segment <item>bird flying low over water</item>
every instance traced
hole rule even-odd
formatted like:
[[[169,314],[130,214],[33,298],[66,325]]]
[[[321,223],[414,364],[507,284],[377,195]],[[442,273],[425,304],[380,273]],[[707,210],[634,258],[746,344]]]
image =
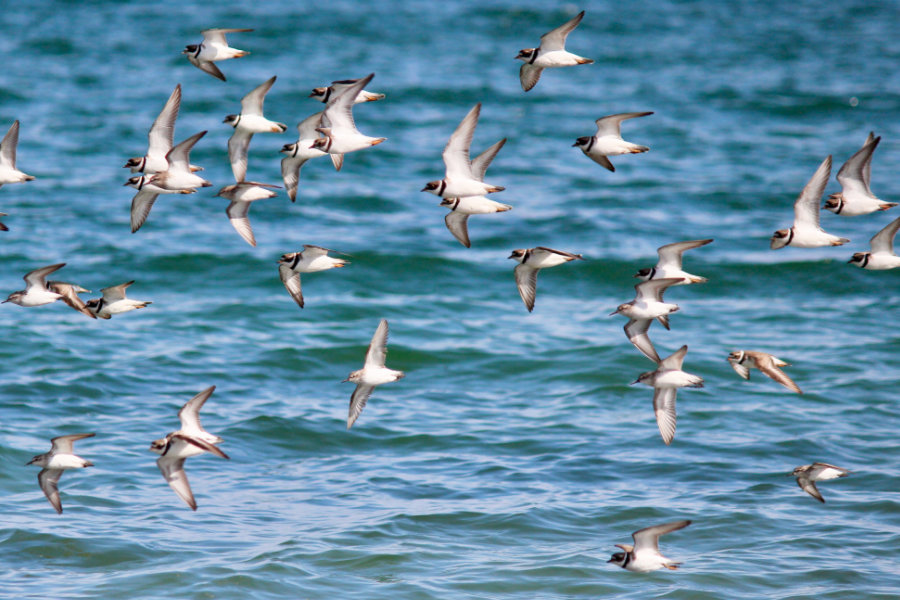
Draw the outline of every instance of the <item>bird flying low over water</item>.
[[[296,200],[300,171],[303,165],[311,159],[327,155],[329,154],[311,146],[319,136],[317,129],[321,121],[322,112],[318,112],[306,118],[297,125],[298,135],[298,140],[293,143],[284,145],[281,151],[285,156],[281,161],[281,172],[287,194],[292,202]]]
[[[25,307],[33,307],[51,303],[62,298],[61,294],[51,290],[47,284],[46,277],[50,274],[64,267],[66,263],[59,263],[30,271],[24,277],[26,284],[25,290],[12,292],[3,303],[9,302],[15,304]]]
[[[881,201],[870,191],[871,164],[873,153],[881,139],[870,132],[863,147],[847,160],[837,174],[837,179],[842,188],[841,192],[831,194],[824,204],[824,208],[842,216],[855,216],[867,214],[877,211],[882,211],[895,207],[897,203]]]
[[[352,372],[344,382],[352,382],[358,384],[351,396],[347,424],[347,429],[351,428],[364,408],[369,397],[376,386],[396,381],[404,377],[405,373],[385,367],[386,353],[386,345],[388,337],[388,320],[382,319],[374,334],[367,351],[363,368]]]
[[[826,233],[819,225],[820,201],[831,172],[832,158],[830,154],[820,165],[810,180],[803,189],[794,204],[795,217],[793,225],[788,229],[782,229],[775,232],[770,241],[770,248],[775,250],[788,246],[807,248],[826,246],[837,246],[845,244],[851,240]]]
[[[279,188],[279,186],[251,181],[244,181],[222,187],[216,195],[227,199],[231,202],[226,209],[226,213],[232,226],[243,239],[252,246],[256,247],[256,242],[248,216],[251,203],[255,201],[274,197],[278,194],[271,190]]]
[[[388,139],[383,137],[373,137],[362,134],[356,127],[352,111],[354,101],[374,76],[374,72],[348,85],[339,93],[333,94],[327,103],[322,115],[321,122],[316,131],[323,136],[313,141],[312,148],[330,154],[335,169],[339,171],[343,163],[343,156],[348,153],[365,149],[379,144]]]
[[[608,562],[634,572],[647,572],[665,568],[671,570],[676,570],[681,563],[673,561],[661,555],[658,544],[660,536],[686,527],[691,524],[691,520],[684,520],[648,527],[637,531],[632,534],[634,545],[622,544],[615,544],[624,552],[614,553]]]
[[[851,472],[846,469],[825,463],[817,462],[810,465],[804,465],[795,468],[791,474],[797,478],[798,486],[820,502],[825,503],[824,498],[816,487],[815,482],[847,476]]]
[[[552,30],[541,37],[541,42],[539,48],[529,48],[521,50],[515,58],[524,62],[520,69],[520,82],[524,91],[529,91],[536,85],[541,76],[543,69],[594,63],[592,59],[584,58],[568,52],[565,49],[566,38],[583,19],[585,12],[581,12],[565,24]]]
[[[527,249],[514,249],[508,259],[516,259],[520,264],[514,268],[514,275],[519,293],[529,312],[533,311],[536,298],[536,288],[538,272],[542,269],[557,266],[576,259],[583,260],[583,255],[575,254],[546,247],[536,247]]]
[[[192,64],[207,73],[225,82],[225,76],[213,62],[217,61],[245,57],[249,52],[230,47],[225,37],[226,33],[250,32],[254,29],[214,28],[201,31],[203,38],[202,43],[188,45],[183,52]]]
[[[113,286],[101,289],[102,297],[89,300],[86,304],[86,308],[90,310],[95,316],[105,319],[109,319],[115,314],[119,314],[130,311],[143,308],[153,303],[149,301],[134,300],[126,297],[126,289],[136,282],[133,280],[128,282]]]
[[[621,135],[621,124],[623,120],[651,115],[654,112],[633,112],[610,115],[602,117],[596,121],[597,131],[593,136],[587,136],[579,137],[573,145],[581,149],[585,155],[610,171],[614,172],[615,168],[607,157],[616,155],[641,153],[649,151],[649,147],[625,141]]]
[[[616,310],[609,315],[622,314],[630,319],[624,327],[626,335],[631,343],[644,355],[658,364],[660,359],[647,333],[654,319],[658,320],[665,328],[669,330],[668,315],[679,310],[678,305],[664,302],[663,295],[666,289],[681,282],[681,278],[667,278],[644,281],[635,286],[636,296],[633,301],[619,305]]]
[[[501,191],[506,188],[487,183],[477,177],[473,170],[473,163],[470,159],[470,148],[481,110],[481,103],[477,103],[466,115],[452,134],[442,153],[443,161],[445,165],[445,177],[441,180],[428,182],[421,191],[426,191],[445,198],[455,198],[471,196],[482,196],[486,194]]]
[[[683,361],[688,349],[686,344],[673,354],[659,362],[657,370],[642,373],[634,383],[642,383],[654,388],[653,404],[659,429],[663,440],[666,445],[670,445],[674,438],[676,427],[676,401],[677,389],[683,387],[703,387],[703,378],[687,373],[682,370]]]
[[[128,168],[134,173],[141,172],[149,174],[166,171],[169,167],[167,156],[174,144],[174,128],[180,106],[182,96],[180,84],[177,84],[162,110],[154,121],[148,135],[149,142],[146,156],[130,158],[123,167]],[[203,169],[190,164],[190,171],[195,172]]]
[[[301,273],[308,273],[343,267],[349,263],[345,260],[328,256],[329,249],[313,245],[304,245],[304,251],[284,254],[278,262],[279,266],[279,275],[288,292],[301,309],[305,306],[301,285]]]
[[[877,233],[870,239],[871,252],[855,253],[848,262],[864,269],[871,270],[887,270],[900,267],[900,258],[894,253],[894,240],[900,225],[900,216]]]
[[[0,185],[11,183],[21,183],[34,180],[36,178],[17,169],[16,164],[16,157],[20,125],[18,120],[15,120],[0,143]]]
[[[323,103],[327,103],[332,97],[336,97],[357,83],[359,79],[344,80],[334,81],[330,86],[314,88],[309,96],[315,98]],[[384,98],[386,94],[369,92],[365,90],[359,90],[353,100],[354,104],[380,100]]]
[[[790,364],[772,355],[763,352],[742,350],[731,352],[727,360],[738,374],[748,381],[750,377],[749,368],[756,368],[765,375],[794,392],[802,394],[801,388],[779,368]]]
[[[458,241],[466,247],[471,247],[467,226],[468,216],[475,214],[489,214],[511,210],[512,206],[493,201],[482,195],[456,198],[443,198],[440,205],[448,207],[450,211],[445,217],[445,223],[448,229]],[[507,140],[504,138],[491,146],[470,162],[473,177],[482,182],[488,167]]]
[[[199,411],[214,391],[216,386],[211,386],[196,395],[183,406],[178,414],[181,424],[180,429],[152,442],[149,449],[160,455],[157,464],[162,475],[179,497],[193,510],[197,510],[197,505],[184,470],[184,463],[187,458],[208,452],[225,459],[231,458],[216,446],[224,440],[204,430],[199,419]]]
[[[644,281],[665,278],[681,278],[680,282],[675,285],[683,285],[707,282],[707,278],[691,274],[682,270],[683,253],[687,250],[699,247],[711,243],[714,239],[706,239],[672,243],[660,247],[657,252],[659,259],[655,267],[641,269],[633,276]]]
[[[90,293],[90,291],[80,286],[60,281],[48,281],[47,286],[50,291],[60,294],[60,298],[64,303],[92,319],[96,319],[96,316],[77,295],[80,293]]]
[[[278,77],[274,76],[252,90],[241,99],[241,112],[237,114],[227,115],[223,122],[232,126],[235,130],[228,142],[228,154],[234,177],[237,182],[243,182],[246,177],[249,145],[254,133],[262,133],[266,132],[279,133],[285,132],[287,128],[285,124],[269,120],[263,116],[263,108],[265,97]]]
[[[58,514],[62,514],[63,510],[58,489],[58,483],[64,470],[94,466],[93,463],[74,454],[73,445],[75,441],[95,436],[95,433],[73,434],[56,437],[51,440],[51,450],[44,454],[36,456],[29,461],[26,465],[35,465],[43,468],[38,474],[38,482],[45,495]]]

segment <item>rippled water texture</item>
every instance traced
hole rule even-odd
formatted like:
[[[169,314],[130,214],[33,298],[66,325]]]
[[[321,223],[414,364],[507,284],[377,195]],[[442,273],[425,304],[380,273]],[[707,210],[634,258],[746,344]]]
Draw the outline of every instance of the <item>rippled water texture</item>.
[[[872,131],[884,137],[873,158],[872,189],[884,201],[900,201],[900,15],[893,4],[864,2],[651,2],[563,4],[512,1],[316,3],[276,0],[249,4],[161,2],[22,3],[0,11],[0,133],[19,118],[18,166],[37,180],[2,188],[0,295],[22,288],[26,271],[66,261],[57,277],[94,290],[135,279],[128,295],[154,304],[108,321],[92,321],[60,304],[30,309],[1,305],[0,468],[0,595],[12,598],[288,598],[797,599],[896,598],[900,593],[897,368],[900,271],[865,272],[846,262],[900,211],[849,218],[822,213],[823,228],[853,241],[842,248],[769,250],[769,236],[793,220],[792,202],[825,156],[833,153],[836,171]],[[238,113],[241,96],[273,75],[279,77],[264,103],[267,116],[290,125],[286,134],[256,134],[250,146],[248,179],[280,184],[280,147],[296,140],[295,124],[322,106],[307,97],[311,88],[375,72],[370,89],[388,97],[353,110],[360,130],[388,141],[348,157],[338,174],[325,158],[305,165],[295,205],[283,193],[250,209],[258,247],[249,247],[233,230],[214,191],[231,182],[224,115]],[[653,366],[623,336],[624,319],[607,314],[633,296],[634,272],[654,263],[661,244],[705,237],[716,241],[686,254],[685,268],[710,282],[671,289],[665,298],[680,305],[668,331],[654,324],[649,335],[664,356],[688,344],[685,370],[705,378],[706,387],[678,392],[678,433],[669,448],[660,440],[648,387],[627,385]],[[176,141],[208,129],[190,157],[214,185],[191,196],[161,196],[143,229],[130,234],[126,158],[145,152],[149,126],[178,82],[184,87]],[[484,103],[472,153],[509,138],[488,173],[513,211],[470,218],[471,250],[447,232],[438,198],[418,190],[444,173],[440,152],[459,120],[477,102]],[[201,417],[232,459],[189,458],[186,469],[200,509],[193,513],[165,483],[147,446],[178,426],[177,410],[210,384],[218,386]],[[586,16],[567,46],[595,64],[547,71],[532,92],[521,92],[515,54],[584,8]],[[353,429],[346,431],[347,373],[360,367],[371,336],[382,317],[391,323],[388,363],[407,377],[377,389]],[[678,571],[634,575],[605,562],[636,529],[683,518],[694,524],[662,538],[662,553],[685,564]],[[97,466],[64,474],[60,483],[64,515],[55,515],[26,461],[48,449],[51,436],[96,431],[75,450]],[[623,125],[624,138],[651,147],[648,153],[615,158],[612,174],[571,146],[603,114],[655,111]],[[294,305],[277,276],[277,259],[313,243],[348,253],[349,267],[302,276],[307,308]],[[535,310],[529,315],[515,291],[510,250],[542,245],[583,254],[585,258],[541,273]],[[220,63],[225,84],[191,66],[179,52],[207,27],[253,27],[228,39],[251,56]],[[737,348],[769,351],[793,364],[786,370],[806,393],[796,396],[756,371],[744,382],[724,359]],[[787,474],[817,460],[851,469],[851,476],[819,485],[825,505],[806,495]]]

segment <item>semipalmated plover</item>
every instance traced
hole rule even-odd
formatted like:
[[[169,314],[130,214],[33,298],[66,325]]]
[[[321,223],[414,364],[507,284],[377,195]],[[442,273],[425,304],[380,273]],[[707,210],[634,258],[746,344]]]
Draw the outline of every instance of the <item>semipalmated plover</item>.
[[[195,174],[190,162],[190,152],[193,147],[208,131],[201,131],[191,136],[173,147],[165,156],[169,168],[164,171],[151,174],[149,181],[156,186],[170,192],[180,193],[185,190],[191,190],[203,187],[210,187],[212,183]]]
[[[135,233],[145,222],[156,200],[160,194],[189,194],[194,193],[196,189],[169,190],[158,186],[153,183],[154,174],[146,174],[130,177],[124,186],[134,187],[138,191],[132,199],[130,214],[131,233]]]
[[[678,350],[660,362],[656,371],[643,372],[633,383],[642,383],[654,388],[653,404],[659,429],[663,440],[666,445],[670,445],[675,435],[676,425],[676,403],[677,389],[683,387],[703,387],[703,378],[687,373],[682,370],[683,361],[688,349],[686,344]]]
[[[263,108],[265,97],[276,80],[277,76],[273,76],[244,96],[241,101],[241,111],[238,115],[227,115],[223,122],[228,124],[234,128],[234,132],[228,142],[228,154],[234,177],[237,182],[243,182],[246,177],[249,144],[254,133],[270,132],[275,133],[283,133],[288,128],[285,124],[269,120],[263,116]]]
[[[768,353],[756,351],[732,351],[727,359],[733,368],[743,379],[750,380],[749,368],[757,368],[765,375],[789,389],[797,393],[802,394],[800,387],[778,367],[790,366],[790,364]]]
[[[842,188],[841,192],[831,194],[824,204],[824,208],[840,215],[847,216],[856,216],[889,209],[897,205],[897,203],[881,201],[870,191],[871,164],[873,152],[880,141],[881,137],[876,137],[870,132],[863,147],[843,164],[837,175],[837,179]]]
[[[900,267],[900,258],[894,252],[894,240],[900,224],[900,216],[877,233],[870,239],[871,252],[855,253],[848,262],[862,268],[870,270],[886,270]]]
[[[170,486],[183,501],[195,511],[197,506],[184,470],[184,463],[186,458],[208,452],[225,459],[231,458],[215,445],[223,441],[221,437],[211,434],[202,428],[199,418],[199,412],[205,402],[212,394],[216,386],[211,386],[195,396],[182,407],[178,414],[181,424],[180,429],[152,442],[149,450],[161,455],[157,462],[160,471]]]
[[[100,289],[103,298],[90,299],[85,306],[98,317],[105,319],[110,319],[112,315],[143,308],[153,302],[134,300],[126,297],[126,289],[136,281],[132,280],[118,285]]]
[[[33,464],[43,468],[38,474],[38,482],[45,495],[58,514],[62,514],[63,510],[58,489],[58,482],[64,470],[94,466],[93,463],[74,454],[73,447],[74,442],[86,438],[93,437],[95,433],[75,434],[60,436],[51,439],[51,450],[44,454],[36,456],[29,461],[27,465]]]
[[[426,191],[445,198],[454,198],[470,196],[481,196],[489,193],[501,191],[506,188],[486,183],[475,175],[470,157],[470,148],[475,128],[478,122],[481,106],[480,101],[469,111],[454,131],[441,154],[445,165],[445,175],[444,179],[429,182],[421,191]]]
[[[679,278],[683,279],[675,285],[683,285],[707,282],[707,278],[693,275],[682,270],[683,253],[687,250],[695,248],[711,243],[714,239],[706,239],[672,243],[662,246],[657,250],[659,259],[655,267],[642,269],[634,276],[644,281],[665,278]]]
[[[319,136],[317,130],[321,121],[322,112],[318,112],[301,121],[297,126],[299,136],[296,142],[284,145],[281,151],[286,155],[281,161],[281,172],[287,194],[293,203],[296,199],[300,169],[310,159],[328,155],[327,153],[310,146]]]
[[[16,168],[16,156],[20,123],[17,119],[10,127],[6,134],[0,143],[0,185],[11,183],[20,183],[33,180],[36,178],[21,171]]]
[[[627,119],[648,116],[654,112],[632,112],[609,115],[596,120],[597,132],[592,136],[579,137],[573,145],[580,148],[588,157],[610,171],[615,172],[615,168],[607,156],[648,152],[649,147],[625,141],[621,135],[621,122]]]
[[[359,79],[344,80],[334,81],[330,86],[314,88],[309,96],[315,98],[323,103],[327,103],[331,98],[341,94],[347,89],[357,83]],[[386,95],[379,93],[374,93],[364,90],[360,90],[352,103],[357,104],[383,99]]]
[[[351,428],[365,406],[368,398],[376,386],[396,381],[404,377],[405,373],[390,369],[385,367],[386,345],[388,337],[388,323],[386,319],[382,319],[374,334],[367,351],[363,368],[352,372],[344,382],[352,382],[358,384],[351,396],[347,424],[347,429]]]
[[[308,273],[343,267],[349,262],[345,260],[328,256],[329,249],[313,245],[304,245],[304,251],[284,254],[278,262],[279,266],[279,275],[288,292],[301,309],[305,306],[301,285],[301,273]]]
[[[374,76],[373,72],[366,77],[358,80],[354,83],[347,86],[341,93],[333,95],[327,103],[322,115],[322,120],[317,130],[322,136],[314,141],[311,147],[330,154],[336,170],[340,170],[343,163],[343,155],[352,152],[364,149],[381,143],[387,139],[383,137],[376,138],[364,135],[357,129],[352,115],[353,101]]]
[[[468,196],[457,198],[443,198],[440,205],[448,207],[450,211],[445,217],[445,224],[454,237],[467,248],[472,246],[468,234],[467,221],[469,216],[475,214],[488,214],[512,210],[512,206],[493,201],[484,196]],[[480,181],[484,180],[486,171],[493,159],[506,142],[506,137],[491,146],[470,162],[473,177]]]
[[[830,154],[820,165],[810,180],[803,189],[794,204],[795,217],[793,226],[788,229],[777,230],[772,237],[770,243],[770,248],[775,250],[788,246],[807,248],[826,246],[837,246],[845,244],[851,240],[826,233],[819,225],[820,200],[830,175],[832,163],[832,158]]]
[[[166,171],[168,167],[167,153],[173,148],[174,140],[174,128],[181,102],[181,85],[178,83],[161,111],[151,126],[148,136],[149,142],[146,156],[130,158],[123,167],[128,168],[133,172],[143,172],[149,174]],[[202,170],[202,168],[190,165],[192,171]]]
[[[541,37],[541,42],[539,48],[529,48],[521,50],[515,58],[524,62],[520,69],[520,80],[523,90],[527,92],[533,88],[540,78],[543,69],[593,63],[593,60],[578,56],[565,50],[565,44],[567,36],[581,21],[586,12],[582,11],[565,24],[552,30]]]
[[[536,296],[537,273],[542,269],[559,265],[577,259],[583,260],[583,255],[575,254],[546,247],[536,247],[528,249],[514,249],[508,259],[516,259],[520,264],[514,268],[514,275],[519,293],[529,312],[533,312]]]
[[[850,471],[827,463],[816,462],[812,464],[796,467],[791,474],[797,478],[798,486],[820,502],[826,502],[814,483],[817,481],[832,479],[847,476]]]
[[[661,555],[658,544],[660,536],[683,528],[691,524],[691,520],[684,520],[648,527],[637,531],[632,534],[634,545],[622,544],[616,544],[616,547],[621,548],[624,552],[614,553],[608,562],[634,572],[647,572],[665,568],[671,570],[676,570],[681,563],[673,561]]]
[[[205,72],[223,81],[227,79],[214,63],[216,61],[244,57],[250,53],[228,46],[225,33],[250,32],[254,29],[218,28],[214,28],[201,31],[204,40],[199,44],[188,45],[182,53],[186,55],[191,63]]]
[[[678,305],[663,302],[663,294],[667,288],[678,283],[681,278],[667,278],[645,281],[635,286],[636,296],[632,302],[619,305],[616,310],[609,315],[621,314],[629,318],[624,328],[626,335],[631,343],[644,355],[658,364],[661,360],[646,332],[655,318],[667,329],[669,330],[668,315],[679,310]]]
[[[278,188],[278,186],[256,182],[249,182],[244,181],[221,188],[216,195],[227,199],[231,201],[226,209],[226,213],[233,227],[244,240],[252,246],[256,247],[256,242],[248,216],[249,209],[252,202],[259,200],[275,197],[276,193],[267,188]]]
[[[644,281],[634,286],[636,293],[635,299],[630,302],[621,304],[609,315],[621,314],[633,320],[647,320],[658,319],[663,326],[669,329],[667,314],[668,315],[679,310],[678,305],[664,302],[663,295],[666,289],[671,286],[676,285],[680,282],[682,278],[667,278]]]

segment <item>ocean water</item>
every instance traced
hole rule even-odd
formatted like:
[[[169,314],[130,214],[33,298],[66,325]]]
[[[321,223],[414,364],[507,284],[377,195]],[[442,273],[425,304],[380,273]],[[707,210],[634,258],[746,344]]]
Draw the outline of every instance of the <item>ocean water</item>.
[[[443,2],[220,3],[99,1],[9,5],[0,14],[0,131],[19,118],[18,166],[37,180],[0,189],[0,209],[10,230],[0,234],[2,295],[22,288],[26,271],[66,261],[58,277],[93,290],[135,279],[127,294],[154,304],[108,321],[92,321],[59,303],[37,308],[0,305],[0,513],[0,596],[12,598],[288,598],[795,599],[896,598],[900,593],[900,523],[897,367],[900,272],[866,272],[846,264],[900,209],[852,219],[822,212],[824,229],[853,240],[840,248],[769,250],[769,236],[793,220],[792,202],[824,157],[833,153],[836,171],[872,131],[884,137],[873,158],[872,189],[884,200],[900,201],[900,15],[895,4],[874,2],[651,2],[563,4],[506,0]],[[353,110],[360,130],[388,141],[348,157],[338,174],[325,158],[304,165],[296,204],[284,195],[254,204],[249,214],[259,245],[252,249],[231,228],[215,190],[232,182],[225,144],[232,130],[221,121],[250,89],[277,74],[264,111],[290,127],[285,135],[257,134],[250,145],[248,178],[280,184],[280,147],[297,139],[294,124],[322,107],[307,96],[312,87],[369,74],[386,99]],[[652,389],[628,384],[653,366],[625,338],[615,306],[633,297],[633,272],[655,263],[658,245],[703,237],[716,242],[685,254],[685,268],[710,282],[670,289],[665,298],[681,305],[668,331],[653,325],[650,335],[662,356],[689,345],[684,370],[703,376],[706,386],[678,393],[678,430],[672,446],[662,444],[652,410]],[[190,157],[214,185],[191,196],[161,196],[141,231],[130,234],[126,158],[145,152],[148,128],[177,83],[184,87],[176,141],[208,129]],[[509,138],[488,172],[512,212],[470,218],[471,250],[447,232],[438,198],[418,190],[444,173],[440,152],[459,120],[477,102],[484,104],[472,152]],[[193,513],[161,478],[148,443],[178,428],[177,410],[210,384],[218,388],[201,413],[205,428],[223,437],[229,462],[205,455],[186,462],[199,509]],[[517,52],[583,9],[587,12],[567,47],[595,64],[548,71],[527,95],[519,88]],[[377,388],[354,428],[347,432],[348,372],[360,367],[371,335],[382,317],[391,323],[387,366],[407,372],[404,380]],[[63,474],[60,484],[64,515],[54,513],[25,462],[49,448],[49,437],[95,431],[75,449],[97,466]],[[637,528],[689,518],[692,526],[661,538],[662,553],[685,564],[678,571],[632,574],[605,562]],[[605,114],[647,110],[655,114],[623,124],[624,138],[651,146],[646,154],[612,158],[618,170],[610,174],[571,145]],[[348,268],[302,276],[307,308],[294,305],[278,278],[276,260],[313,243],[351,254]],[[581,253],[586,258],[541,273],[535,310],[529,315],[515,290],[509,251],[540,245]],[[249,27],[256,31],[228,36],[250,56],[218,64],[229,79],[223,83],[192,67],[179,51],[208,27]],[[806,393],[795,395],[755,371],[744,382],[724,359],[734,349],[766,350],[792,363],[786,370]],[[816,460],[852,469],[851,476],[819,485],[827,504],[815,502],[786,474]]]

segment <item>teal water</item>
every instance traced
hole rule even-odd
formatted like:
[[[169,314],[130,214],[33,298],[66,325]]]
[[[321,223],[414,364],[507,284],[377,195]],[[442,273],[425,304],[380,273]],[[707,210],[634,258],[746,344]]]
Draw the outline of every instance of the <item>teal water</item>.
[[[825,155],[834,154],[835,172],[873,130],[884,137],[873,158],[872,190],[887,201],[900,199],[899,13],[894,3],[799,1],[783,7],[753,2],[602,3],[464,2],[299,3],[276,0],[257,4],[101,2],[7,7],[0,14],[0,129],[21,120],[18,166],[38,179],[0,189],[0,207],[10,231],[0,234],[0,291],[21,290],[24,272],[67,261],[59,277],[94,290],[134,279],[128,295],[154,301],[150,308],[94,322],[60,304],[38,308],[0,307],[0,416],[0,595],[11,598],[650,598],[793,599],[894,598],[900,595],[897,369],[900,272],[865,272],[846,264],[899,210],[848,219],[823,212],[824,229],[853,240],[843,248],[768,250],[772,231],[790,225],[794,199]],[[340,174],[324,159],[304,165],[297,204],[281,196],[254,204],[250,215],[259,245],[253,249],[235,234],[214,191],[232,181],[225,147],[232,130],[222,122],[249,89],[277,74],[265,104],[267,117],[290,124],[285,135],[257,134],[250,147],[250,178],[280,184],[279,148],[297,139],[293,125],[322,106],[306,97],[314,86],[371,73],[385,100],[354,109],[360,130],[389,141],[348,157]],[[689,344],[685,370],[705,377],[706,388],[679,392],[678,431],[670,448],[659,439],[648,387],[627,385],[652,365],[624,338],[623,319],[606,315],[633,296],[634,271],[653,264],[662,243],[710,237],[716,242],[687,254],[685,269],[709,277],[709,284],[670,289],[666,298],[681,305],[668,332],[655,325],[649,332],[661,355]],[[177,82],[184,87],[176,140],[209,129],[190,157],[215,185],[192,196],[160,198],[143,229],[131,235],[124,160],[145,151],[148,127]],[[440,153],[451,131],[476,101],[484,103],[472,150],[509,138],[488,173],[514,211],[470,218],[471,250],[460,246],[445,228],[438,198],[418,191],[443,173]],[[203,455],[186,463],[199,511],[191,512],[163,481],[148,443],[178,427],[177,411],[188,398],[212,384],[218,388],[203,410],[203,425],[223,438],[230,462]],[[569,40],[569,50],[597,60],[592,66],[550,70],[528,95],[519,89],[516,53],[584,8],[588,14]],[[407,372],[406,379],[377,389],[353,430],[344,428],[351,385],[338,383],[359,366],[380,318],[391,322],[388,366]],[[62,476],[63,515],[57,516],[38,488],[30,457],[46,451],[53,435],[96,431],[75,449],[97,466]],[[639,527],[688,518],[693,525],[663,538],[662,553],[685,564],[679,571],[636,575],[605,563]],[[624,124],[625,138],[652,147],[649,153],[615,158],[611,174],[570,146],[604,114],[645,110],[656,114]],[[276,260],[307,242],[348,252],[350,267],[302,277],[307,308],[298,310],[278,280]],[[584,254],[586,260],[543,272],[534,313],[528,315],[515,290],[509,251],[538,244]],[[221,83],[189,65],[179,51],[212,26],[255,28],[229,40],[251,56],[219,64],[229,80]],[[739,379],[724,358],[740,348],[767,350],[792,363],[787,371],[806,392],[798,397],[754,371],[749,382]],[[851,468],[851,477],[821,484],[824,506],[803,493],[786,473],[816,460]]]

